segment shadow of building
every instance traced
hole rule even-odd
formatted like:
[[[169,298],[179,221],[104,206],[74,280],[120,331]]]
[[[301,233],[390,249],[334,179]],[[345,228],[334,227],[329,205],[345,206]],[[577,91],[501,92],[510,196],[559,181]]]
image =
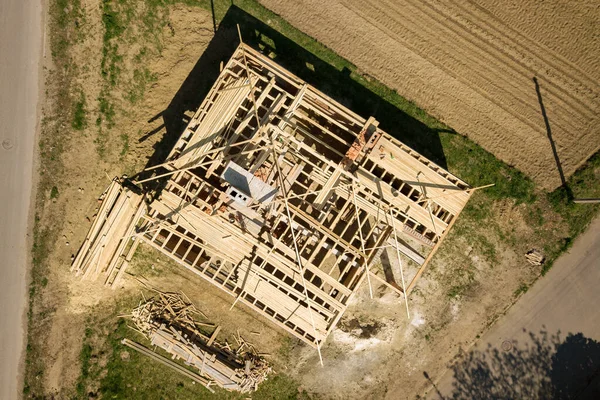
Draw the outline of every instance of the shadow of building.
[[[239,43],[236,25],[239,25],[244,42],[272,58],[279,64],[326,94],[365,118],[373,115],[380,123],[380,127],[406,144],[442,167],[447,168],[438,130],[432,129],[402,111],[353,79],[348,69],[339,70],[303,48],[264,23],[232,4],[219,26],[213,38],[181,86],[166,110],[152,119],[163,117],[166,132],[159,142],[155,144],[154,151],[145,168],[154,166],[164,162],[173,146],[183,131],[189,119],[185,114],[197,109],[220,73],[220,63],[228,60]],[[136,178],[143,179],[148,175],[141,174]],[[149,137],[152,132],[144,136]]]

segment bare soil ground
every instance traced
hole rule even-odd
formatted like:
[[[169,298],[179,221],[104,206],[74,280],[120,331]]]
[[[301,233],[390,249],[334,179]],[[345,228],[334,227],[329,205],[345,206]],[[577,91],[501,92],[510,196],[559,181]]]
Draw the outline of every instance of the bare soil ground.
[[[77,78],[71,84],[73,96],[85,98],[86,117],[85,128],[79,132],[63,125],[60,129],[72,131],[61,160],[66,167],[55,179],[56,195],[49,193],[42,194],[48,199],[41,224],[58,227],[54,234],[56,240],[48,259],[47,285],[35,313],[42,312],[43,332],[33,332],[43,337],[44,369],[37,376],[42,379],[45,392],[61,398],[73,388],[80,374],[79,362],[86,317],[95,307],[114,303],[119,296],[117,292],[103,288],[101,283],[82,282],[69,273],[70,262],[88,228],[97,207],[97,198],[113,177],[142,169],[165,131],[160,118],[150,121],[153,117],[166,109],[212,37],[212,20],[208,12],[176,6],[168,16],[168,24],[159,33],[164,50],[149,46],[146,52],[150,56],[136,63],[135,56],[140,53],[140,47],[131,45],[123,56],[122,86],[113,92],[112,104],[116,110],[112,126],[99,134],[101,127],[94,120],[100,112],[97,100],[102,90],[103,80],[98,67],[101,63],[103,43],[102,10],[97,0],[86,0],[83,4],[79,22],[86,30],[72,47],[70,68],[75,69]],[[134,71],[140,70],[141,61],[154,78],[148,82],[143,97],[133,103],[127,99],[133,80]],[[47,116],[56,111],[51,92],[45,109]],[[100,139],[106,148],[100,153],[98,148]]]
[[[560,185],[561,181],[533,80],[537,77],[551,132],[563,173],[568,177],[600,147],[600,71],[597,67],[600,54],[600,36],[597,22],[600,17],[600,6],[592,0],[574,2],[562,0],[542,1],[537,0],[517,1],[466,0],[455,2],[408,0],[336,0],[324,2],[317,0],[284,1],[278,0],[260,0],[264,5],[356,65],[360,70],[375,77],[462,134],[466,135],[499,158],[523,171],[543,187],[550,189]]]
[[[464,218],[455,225],[458,231],[451,235],[434,260],[429,270],[421,279],[409,299],[409,318],[402,299],[374,282],[374,299],[370,299],[368,287],[365,283],[361,290],[323,350],[326,368],[316,368],[316,354],[309,352],[303,352],[293,370],[293,376],[301,376],[301,382],[308,390],[328,398],[375,398],[404,399],[414,398],[428,389],[429,383],[423,376],[424,371],[434,378],[443,373],[447,365],[452,362],[461,348],[468,348],[496,317],[501,315],[517,295],[516,291],[523,282],[529,282],[537,277],[540,269],[531,267],[520,254],[530,243],[513,246],[500,242],[494,233],[490,234],[495,252],[473,246],[470,240],[474,235],[486,235],[486,228],[477,228],[478,222]],[[526,237],[529,229],[523,215],[524,209],[509,202],[493,210],[492,219],[505,219],[504,229],[514,229],[518,237]]]

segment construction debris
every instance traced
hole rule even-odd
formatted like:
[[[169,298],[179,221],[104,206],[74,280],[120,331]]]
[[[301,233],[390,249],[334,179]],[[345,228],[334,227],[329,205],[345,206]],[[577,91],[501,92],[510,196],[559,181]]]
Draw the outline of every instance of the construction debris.
[[[233,350],[228,343],[217,340],[221,327],[217,326],[209,337],[200,328],[214,327],[214,325],[195,321],[197,317],[203,315],[189,300],[185,295],[177,293],[166,293],[153,289],[157,296],[141,303],[129,316],[135,325],[134,329],[145,336],[153,346],[159,347],[171,355],[174,360],[182,359],[186,364],[198,370],[199,378],[194,379],[209,388],[212,384],[227,390],[238,391],[245,393],[255,391],[271,371],[266,361],[258,353],[252,344],[243,339],[238,332],[235,338],[238,346]],[[126,342],[123,343],[146,354],[149,350],[140,345],[135,346]],[[165,363],[174,369],[173,365]]]

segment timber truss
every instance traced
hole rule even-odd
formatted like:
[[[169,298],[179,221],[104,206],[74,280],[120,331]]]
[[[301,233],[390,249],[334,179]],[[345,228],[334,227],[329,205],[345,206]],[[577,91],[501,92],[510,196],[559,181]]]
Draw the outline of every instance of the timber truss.
[[[167,181],[159,192],[138,194],[116,180],[106,192],[98,216],[73,264],[78,273],[91,276],[104,275],[108,285],[113,285],[123,273],[139,242],[143,241],[232,296],[234,304],[243,303],[277,325],[318,349],[340,319],[362,282],[377,279],[404,297],[409,293],[469,199],[474,189],[380,129],[375,118],[364,119],[284,69],[269,58],[242,43],[224,67],[217,80],[174,147],[165,163],[151,169],[155,175],[150,178]],[[385,246],[394,248],[400,262],[401,284],[380,277],[371,271]],[[405,286],[402,258],[418,266]]]

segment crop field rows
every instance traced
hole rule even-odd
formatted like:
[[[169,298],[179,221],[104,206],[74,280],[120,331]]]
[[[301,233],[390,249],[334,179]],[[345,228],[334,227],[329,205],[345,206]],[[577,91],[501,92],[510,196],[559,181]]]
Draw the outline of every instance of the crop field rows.
[[[558,186],[561,182],[540,103],[540,96],[547,116],[558,159],[566,176],[571,174],[600,147],[600,135],[596,127],[600,110],[598,72],[590,55],[598,50],[598,40],[593,38],[594,18],[598,11],[585,2],[578,3],[577,10],[566,10],[577,16],[574,27],[563,17],[560,2],[537,10],[532,2],[500,8],[485,0],[442,3],[434,0],[374,1],[343,0],[324,3],[308,0],[290,3],[273,0],[262,0],[263,4],[355,64],[364,73],[374,76],[462,134],[466,135],[506,162],[517,167],[547,189]],[[539,96],[533,78],[538,78]]]

